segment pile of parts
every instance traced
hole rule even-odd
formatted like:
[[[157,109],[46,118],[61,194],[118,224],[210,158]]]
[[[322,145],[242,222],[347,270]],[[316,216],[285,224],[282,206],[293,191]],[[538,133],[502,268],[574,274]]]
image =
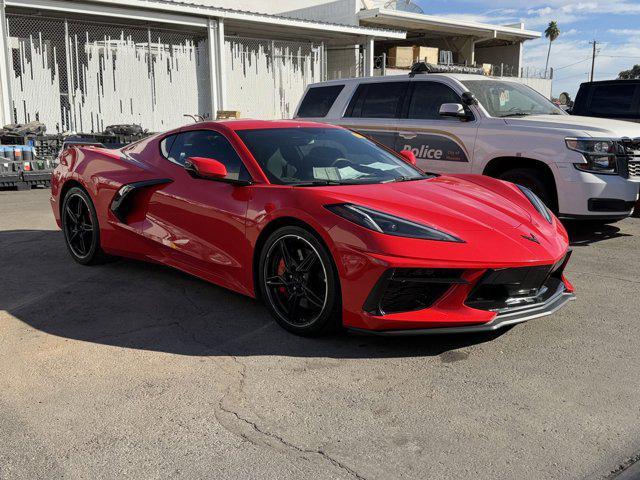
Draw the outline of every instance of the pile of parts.
[[[31,122],[26,124],[13,124],[4,126],[0,131],[0,188],[16,188],[20,190],[29,189],[35,186],[48,186],[60,152],[65,148],[76,145],[91,145],[115,149],[143,138],[151,134],[138,125],[113,125],[106,127],[103,133],[67,133],[51,135],[46,135],[46,126],[39,122]]]

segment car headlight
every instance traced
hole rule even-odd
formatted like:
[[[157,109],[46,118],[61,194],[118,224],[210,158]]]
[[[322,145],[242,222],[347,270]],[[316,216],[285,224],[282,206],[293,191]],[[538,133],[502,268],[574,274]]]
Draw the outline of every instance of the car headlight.
[[[612,140],[572,138],[565,138],[566,147],[582,154],[587,162],[586,164],[581,163],[573,165],[580,170],[595,173],[616,174],[618,170],[616,158],[616,143]]]
[[[537,211],[551,224],[552,222],[552,216],[549,210],[541,199],[532,191],[526,187],[516,184],[516,185],[520,190],[528,199]]]
[[[464,243],[464,241],[454,236],[436,229],[372,209],[354,204],[344,203],[346,204],[338,204],[326,205],[325,208],[345,219],[368,229],[381,233],[396,236],[430,240]]]

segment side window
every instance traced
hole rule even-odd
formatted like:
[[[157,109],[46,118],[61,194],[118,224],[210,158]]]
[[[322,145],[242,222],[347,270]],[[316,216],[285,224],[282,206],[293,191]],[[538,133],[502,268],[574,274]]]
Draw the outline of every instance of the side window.
[[[636,84],[622,84],[618,85],[598,85],[593,88],[589,110],[595,113],[602,114],[607,114],[620,115],[632,113],[632,104],[636,88]]]
[[[160,144],[160,148],[162,156],[166,158],[169,158],[170,152],[171,149],[178,135],[179,134],[174,134],[168,136],[161,140]]]
[[[330,86],[309,88],[302,102],[298,111],[297,116],[302,118],[315,117],[325,117],[338,96],[343,89],[345,85],[334,85]]]
[[[350,117],[373,118],[397,118],[398,110],[404,98],[409,82],[376,82],[378,83],[363,84],[358,87],[350,103],[345,116]]]
[[[414,83],[414,87],[408,111],[408,118],[413,119],[446,120],[446,117],[439,116],[439,111],[442,104],[447,103],[462,103],[461,97],[449,87],[441,83],[435,82],[420,81]]]
[[[183,166],[189,157],[203,157],[217,160],[225,165],[228,173],[227,178],[237,180],[249,180],[250,176],[243,163],[233,147],[226,137],[218,132],[207,130],[196,130],[179,133],[169,150],[168,159]]]

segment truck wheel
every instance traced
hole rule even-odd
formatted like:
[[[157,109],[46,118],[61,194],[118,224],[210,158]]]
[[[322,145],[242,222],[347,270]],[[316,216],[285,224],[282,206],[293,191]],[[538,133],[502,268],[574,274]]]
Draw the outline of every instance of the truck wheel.
[[[498,176],[499,179],[507,181],[527,187],[539,197],[552,212],[557,213],[557,203],[553,194],[553,185],[548,185],[548,181],[538,170],[531,168],[516,168],[507,171]]]

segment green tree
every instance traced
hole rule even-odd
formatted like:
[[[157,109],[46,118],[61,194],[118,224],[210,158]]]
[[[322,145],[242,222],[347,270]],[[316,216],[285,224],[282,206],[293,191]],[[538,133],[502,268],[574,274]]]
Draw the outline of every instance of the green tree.
[[[640,65],[635,64],[630,70],[627,70],[620,72],[618,78],[621,79],[640,79]]]
[[[548,70],[551,48],[552,44],[560,35],[560,29],[555,21],[551,21],[545,31],[545,38],[549,38],[549,46],[546,63],[545,70],[546,71]]]

